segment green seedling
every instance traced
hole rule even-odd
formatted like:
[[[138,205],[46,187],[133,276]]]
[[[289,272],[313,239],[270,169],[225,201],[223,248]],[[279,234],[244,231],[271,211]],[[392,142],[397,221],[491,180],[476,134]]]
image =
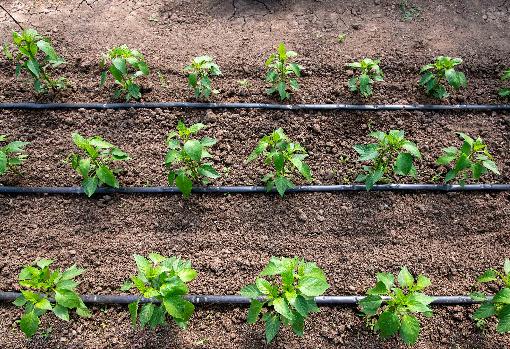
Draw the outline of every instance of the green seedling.
[[[25,147],[30,143],[19,141],[14,141],[7,143],[7,135],[0,135],[0,177],[6,173],[10,170],[15,170],[16,167],[19,166],[26,160],[27,156],[25,153]]]
[[[269,173],[261,179],[266,185],[266,189],[268,192],[276,188],[279,194],[283,197],[286,191],[294,187],[290,177],[296,169],[307,181],[312,181],[312,175],[309,167],[304,161],[307,156],[306,149],[302,147],[299,143],[293,142],[284,132],[282,127],[263,137],[247,159],[246,163],[253,161],[262,155],[266,165],[274,167],[274,171]]]
[[[297,57],[297,53],[293,51],[287,51],[284,43],[280,43],[277,52],[270,55],[268,59],[266,60],[265,65],[268,69],[266,77],[266,82],[270,83],[271,87],[265,91],[270,95],[277,93],[282,101],[291,97],[290,89],[295,91],[299,90],[299,85],[296,78],[300,78],[303,67],[296,63],[289,62],[291,58]]]
[[[412,21],[414,19],[419,17],[420,15],[421,9],[417,6],[412,3],[412,1],[408,0],[401,0],[399,4],[399,7],[403,21],[408,22]]]
[[[505,87],[500,89],[499,94],[502,97],[510,97],[510,87]],[[501,77],[501,81],[509,81],[510,79],[510,69],[506,71],[505,71]]]
[[[132,99],[139,100],[141,97],[141,87],[134,81],[139,77],[144,76],[148,76],[150,72],[144,57],[139,51],[130,49],[125,45],[110,49],[105,55],[104,53],[99,63],[101,71],[100,86],[103,87],[107,79],[108,71],[112,76],[115,83],[119,88],[114,93],[114,98],[118,99],[124,94],[127,102]]]
[[[459,89],[467,86],[467,80],[463,72],[456,71],[455,67],[462,63],[462,58],[453,58],[445,56],[440,56],[435,58],[435,62],[433,64],[429,64],[422,67],[420,73],[422,76],[419,82],[419,85],[425,88],[427,94],[432,96],[437,99],[446,99],[449,95],[445,84],[449,84],[454,90],[459,90]]]
[[[46,93],[50,91],[62,90],[68,85],[65,77],[53,78],[49,72],[66,62],[56,52],[49,39],[38,34],[36,30],[32,29],[26,29],[19,33],[14,31],[12,35],[13,43],[17,51],[11,52],[8,44],[4,44],[3,51],[5,56],[16,64],[15,74],[17,78],[21,75],[22,71],[26,71],[32,76],[34,89],[38,93]]]
[[[501,272],[492,268],[485,271],[477,280],[480,283],[490,283],[498,287],[499,291],[491,298],[487,297],[483,292],[474,292],[470,295],[473,300],[483,302],[475,312],[472,317],[480,328],[485,328],[487,319],[494,316],[498,321],[497,332],[502,333],[510,332],[510,259],[506,258],[504,262],[503,271]]]
[[[433,302],[434,298],[420,292],[431,284],[430,278],[420,275],[415,279],[406,267],[402,268],[397,277],[398,287],[395,283],[394,275],[390,273],[378,273],[376,278],[377,282],[375,286],[367,291],[366,297],[359,301],[359,306],[361,311],[364,315],[368,326],[373,330],[379,334],[381,338],[386,339],[399,334],[401,338],[406,344],[411,345],[417,342],[420,332],[420,320],[413,314],[421,313],[428,317],[432,317],[432,309],[428,306]],[[389,297],[384,303],[382,297]]]
[[[347,37],[345,33],[341,33],[337,36],[337,40],[339,44],[343,44],[345,42],[346,38]]]
[[[458,132],[459,137],[463,140],[463,144],[461,148],[449,147],[443,149],[444,154],[437,159],[436,164],[446,166],[453,163],[453,167],[446,174],[444,181],[449,182],[456,178],[459,178],[459,182],[463,187],[468,179],[478,180],[489,171],[499,175],[500,173],[496,164],[493,160],[493,156],[489,152],[488,147],[479,136],[476,140],[463,133]]]
[[[382,181],[386,182],[390,180],[389,176],[394,175],[416,177],[417,173],[414,164],[414,159],[420,159],[421,155],[416,144],[406,139],[403,131],[399,130],[392,130],[387,133],[376,131],[369,134],[379,142],[371,144],[363,144],[355,145],[354,148],[359,155],[358,161],[364,162],[368,161],[372,163],[371,165],[363,166],[364,173],[357,176],[355,182],[364,182],[368,191],[377,183]]]
[[[115,175],[121,171],[117,169],[110,169],[112,162],[130,160],[128,154],[97,136],[86,138],[77,133],[72,133],[72,139],[76,146],[84,152],[86,156],[79,154],[73,153],[68,156],[68,161],[73,169],[83,177],[82,187],[86,195],[90,197],[96,192],[97,188],[105,184],[114,188],[119,188],[119,182]]]
[[[248,297],[251,301],[247,319],[248,324],[255,324],[261,317],[265,324],[265,334],[267,343],[271,342],[277,334],[282,324],[290,326],[297,336],[303,336],[305,319],[313,312],[320,312],[315,301],[315,297],[323,295],[329,287],[324,272],[315,264],[296,258],[278,258],[272,257],[269,263],[259,275],[254,284],[247,285],[240,291],[241,295]]]
[[[184,197],[189,197],[191,193],[193,182],[200,182],[205,185],[208,184],[211,179],[215,179],[220,177],[219,173],[214,169],[212,163],[203,161],[212,157],[207,149],[216,144],[216,140],[209,137],[204,137],[199,140],[191,138],[206,126],[204,124],[198,123],[193,125],[188,128],[182,121],[178,121],[177,131],[170,132],[167,138],[168,151],[166,156],[165,163],[170,170],[168,177],[169,186],[175,184],[183,194]]]
[[[369,58],[365,58],[359,62],[355,62],[349,63],[346,66],[354,70],[360,70],[360,76],[355,76],[350,79],[348,83],[349,90],[352,92],[356,92],[359,91],[363,97],[368,97],[373,94],[373,90],[372,86],[374,82],[379,81],[383,81],[384,74],[382,70],[379,65],[381,60],[373,60]]]
[[[139,291],[140,297],[149,298],[159,301],[160,305],[150,302],[142,305],[139,299],[135,302],[129,304],[129,308],[132,326],[135,328],[138,322],[142,329],[148,325],[152,330],[158,326],[166,324],[166,316],[169,315],[176,323],[180,328],[185,329],[194,311],[194,305],[184,298],[189,292],[186,284],[196,278],[197,272],[191,266],[191,262],[182,260],[175,257],[165,257],[156,253],[150,253],[147,259],[139,255],[134,255],[138,273],[125,282],[121,289],[123,291],[127,291],[134,287]]]
[[[219,66],[215,64],[212,58],[208,56],[200,56],[194,58],[191,64],[185,67],[184,70],[187,75],[188,84],[194,91],[196,98],[202,98],[206,99],[210,97],[211,93],[218,93],[218,91],[211,88],[211,77],[220,76],[221,72]]]
[[[60,269],[51,270],[50,266],[54,261],[47,259],[42,259],[29,266],[25,266],[21,271],[18,277],[22,295],[17,298],[12,304],[24,308],[24,313],[19,322],[20,328],[25,335],[30,338],[36,334],[40,324],[40,317],[49,311],[62,320],[69,321],[70,317],[70,310],[75,309],[76,313],[81,317],[90,317],[91,313],[82,300],[74,290],[79,285],[74,279],[86,270],[80,269],[74,265],[63,271]]]

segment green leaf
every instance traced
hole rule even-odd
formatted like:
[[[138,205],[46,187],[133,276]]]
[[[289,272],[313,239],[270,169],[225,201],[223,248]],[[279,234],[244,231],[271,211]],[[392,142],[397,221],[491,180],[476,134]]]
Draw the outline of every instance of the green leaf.
[[[322,295],[329,287],[328,283],[323,279],[311,276],[305,276],[300,279],[297,287],[305,296],[314,297]]]
[[[100,181],[106,184],[111,187],[115,188],[119,188],[119,183],[112,171],[106,166],[102,165],[97,168],[96,173],[96,174]]]
[[[366,74],[362,74],[359,78],[360,88],[359,86],[360,92],[364,97],[368,97],[372,95],[372,86],[371,88],[372,81],[370,77]]]
[[[21,317],[20,322],[20,328],[25,335],[29,338],[33,336],[36,333],[40,323],[39,317],[35,314],[35,310],[30,312],[26,313]]]
[[[383,282],[386,286],[386,287],[389,291],[394,285],[394,275],[391,273],[377,273],[376,277],[378,281]]]
[[[475,320],[479,320],[483,319],[488,318],[496,314],[496,309],[494,305],[494,304],[488,302],[480,305],[480,307],[474,312],[473,317]]]
[[[7,168],[8,161],[7,156],[4,152],[0,150],[0,175],[4,174],[6,172]]]
[[[137,320],[138,314],[138,310],[139,300],[136,300],[138,301],[129,304],[128,306],[130,314],[132,327],[136,327]]]
[[[96,192],[98,185],[98,179],[95,175],[94,177],[90,177],[85,179],[82,183],[82,187],[85,193],[88,197],[90,197]]]
[[[266,342],[270,344],[277,334],[280,328],[280,321],[278,315],[266,314],[269,315],[264,318],[265,322],[265,328]]]
[[[200,166],[198,170],[199,174],[205,177],[215,179],[220,177],[219,173],[210,165],[209,164],[205,164],[201,166]]]
[[[184,197],[186,198],[190,196],[192,189],[192,185],[193,185],[192,181],[188,178],[184,171],[180,171],[175,179],[176,187],[177,185],[178,189],[182,192]]]
[[[408,175],[411,170],[413,167],[413,157],[411,154],[407,153],[400,153],[397,157],[395,164],[395,172],[400,175]]]
[[[112,59],[112,63],[115,68],[123,75],[126,75],[127,73],[126,59],[117,57]],[[121,80],[123,79],[119,79],[117,80]]]
[[[412,345],[416,343],[418,339],[420,331],[420,323],[418,319],[411,315],[405,314],[402,316],[402,320],[400,330],[400,335],[404,342],[409,345]]]
[[[27,301],[23,295],[20,296],[13,301],[13,304],[18,307],[21,307],[26,304]]]
[[[139,316],[140,322],[141,327],[144,328],[146,324],[148,324],[153,315],[154,309],[154,304],[150,303],[147,303],[142,306]]]
[[[264,304],[264,303],[259,301],[255,299],[254,298],[251,302],[247,318],[247,323],[250,324],[255,324],[258,319],[260,313]]]
[[[296,154],[291,158],[291,162],[306,179],[310,180],[311,178],[311,173],[310,169],[308,165],[302,161],[302,158],[303,154]]]
[[[392,312],[388,311],[384,311],[379,317],[377,321],[377,325],[379,329],[382,338],[385,339],[390,337],[396,334],[400,327],[400,321],[397,315]]]
[[[359,301],[358,303],[363,313],[364,313],[369,316],[371,316],[375,315],[382,304],[382,299],[380,296],[376,295],[368,295]]]
[[[498,168],[494,161],[490,160],[484,160],[482,163],[483,166],[492,172],[496,174],[500,175],[500,173]]]
[[[48,310],[52,310],[52,306],[48,299],[44,298],[43,298],[37,302],[34,306],[38,309]]]
[[[202,158],[203,145],[197,140],[188,140],[184,145],[184,150],[191,159],[195,161],[199,162]]]
[[[72,265],[72,266],[65,270],[61,278],[63,280],[70,280],[84,273],[86,271],[83,269],[77,268],[76,265]]]
[[[240,290],[240,294],[245,297],[252,299],[256,299],[259,297],[263,296],[263,293],[260,291],[259,290],[256,285],[252,284],[251,284],[244,287]]]
[[[431,285],[431,280],[423,275],[419,275],[417,278],[416,285],[416,289],[418,290],[422,290]]]
[[[272,293],[273,289],[273,287],[270,282],[262,278],[257,278],[256,281],[256,285],[259,291],[263,293],[265,295],[269,295]]]
[[[510,305],[505,305],[501,310],[498,317],[499,318],[499,322],[497,328],[497,332],[502,333],[510,332]]]
[[[367,291],[367,294],[372,295],[384,295],[388,293],[389,291],[389,290],[384,282],[380,281],[379,280],[376,284],[376,286],[372,288]]]
[[[510,304],[510,288],[502,288],[499,292],[498,291],[494,297],[493,296],[492,302],[495,303]]]
[[[510,259],[506,258],[504,262],[504,272],[506,275],[510,275]]]
[[[68,308],[65,307],[58,304],[53,308],[53,313],[59,318],[65,321],[69,321],[69,312]]]
[[[294,187],[293,183],[289,180],[286,178],[282,176],[278,176],[275,180],[274,183],[278,192],[281,197],[283,197],[288,188],[289,189],[290,189]]]
[[[79,296],[74,292],[70,290],[64,289],[59,289],[55,291],[55,299],[56,303],[67,308],[76,308],[80,307],[83,303],[83,302]]]
[[[168,314],[172,316],[175,319],[181,320],[187,322],[193,313],[194,311],[194,305],[188,301],[184,299],[179,294],[174,296],[168,296],[162,301]]]
[[[43,269],[49,266],[53,263],[53,260],[49,259],[40,259],[38,260],[37,260],[36,264],[39,268]]]
[[[414,283],[414,278],[407,268],[403,267],[400,271],[398,275],[398,282],[401,287],[410,288]]]
[[[276,312],[277,312],[286,318],[291,321],[295,318],[294,317],[289,307],[287,301],[283,298],[279,297],[273,300],[273,306]]]
[[[497,275],[496,271],[492,269],[487,269],[482,275],[477,278],[477,281],[481,283],[486,283],[490,282],[498,280],[497,279]]]

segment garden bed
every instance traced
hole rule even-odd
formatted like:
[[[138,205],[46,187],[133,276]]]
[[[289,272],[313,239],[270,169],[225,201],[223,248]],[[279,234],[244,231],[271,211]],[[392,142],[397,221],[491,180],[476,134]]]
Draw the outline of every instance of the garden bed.
[[[0,196],[0,291],[17,291],[17,276],[22,266],[42,257],[54,259],[59,267],[75,263],[87,270],[78,289],[79,293],[118,294],[122,282],[136,271],[132,256],[153,251],[190,258],[200,276],[189,285],[192,294],[235,294],[261,271],[271,256],[299,256],[318,263],[328,277],[330,295],[357,295],[372,286],[378,271],[396,271],[405,264],[415,273],[425,273],[433,282],[426,292],[436,295],[467,295],[480,272],[500,265],[510,249],[510,195],[506,193],[338,193],[290,194],[283,200],[275,195],[195,195],[185,201],[177,195],[103,195],[90,199],[78,196]],[[510,8],[496,2],[452,1],[416,1],[422,16],[410,22],[403,22],[396,1],[339,2],[335,1],[143,1],[73,1],[67,4],[56,0],[24,4],[8,0],[5,5],[21,20],[52,36],[56,48],[69,63],[60,70],[74,83],[72,89],[50,99],[62,102],[102,102],[110,100],[112,88],[99,89],[98,56],[110,46],[125,43],[143,52],[154,74],[142,80],[144,101],[194,101],[181,69],[195,56],[206,53],[214,57],[225,75],[212,81],[220,91],[211,101],[276,103],[265,94],[263,62],[281,40],[299,54],[297,60],[306,69],[292,103],[435,103],[417,85],[419,67],[441,54],[463,57],[469,85],[444,103],[504,103],[497,95],[501,70],[508,67]],[[257,185],[267,170],[259,163],[243,164],[261,136],[279,127],[307,149],[315,184],[351,184],[362,167],[352,146],[370,141],[369,130],[405,129],[407,138],[417,143],[425,158],[417,163],[418,179],[395,178],[395,183],[430,183],[438,168],[434,163],[442,148],[461,144],[454,132],[461,131],[484,138],[503,175],[482,177],[485,183],[510,183],[510,112],[319,112],[243,110],[161,110],[113,111],[0,111],[0,132],[30,143],[28,161],[21,167],[23,176],[3,176],[1,184],[20,186],[79,186],[80,179],[63,160],[74,149],[70,132],[102,136],[131,155],[120,178],[124,186],[166,185],[165,137],[180,119],[208,124],[204,134],[219,139],[212,149],[213,162],[223,175],[213,185]],[[94,318],[65,322],[42,320],[53,329],[47,338],[40,335],[28,342],[15,324],[22,311],[9,304],[0,304],[0,348],[264,348],[264,326],[245,324],[247,309],[230,306],[198,306],[187,332],[173,326],[155,331],[132,331],[126,306],[93,307]],[[353,308],[323,308],[306,322],[304,339],[298,338],[285,328],[270,348],[404,348],[399,340],[382,341],[369,330]],[[475,307],[435,307],[435,317],[422,320],[423,331],[416,348],[509,348],[510,337],[496,334],[492,321],[485,333],[477,329],[470,317]],[[345,63],[367,56],[381,59],[386,81],[375,85],[373,97],[366,101],[348,92]],[[3,59],[0,63],[0,102],[35,101],[30,85],[14,78],[14,68]],[[16,27],[0,12],[0,33],[5,34]],[[251,85],[245,90],[236,81],[249,78]],[[338,33],[348,34],[344,44],[337,43]],[[161,82],[155,72],[160,71],[165,77]]]

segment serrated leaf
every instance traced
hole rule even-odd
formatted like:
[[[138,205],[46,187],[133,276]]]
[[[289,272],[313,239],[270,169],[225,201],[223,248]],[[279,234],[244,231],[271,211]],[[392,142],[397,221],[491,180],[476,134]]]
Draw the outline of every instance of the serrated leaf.
[[[410,288],[414,283],[414,278],[407,268],[408,267],[403,267],[400,271],[398,275],[398,282],[401,287]]]
[[[31,312],[26,313],[21,317],[20,322],[20,328],[25,335],[29,338],[33,336],[36,333],[39,326],[40,321],[38,317],[35,313],[35,311],[31,311]]]
[[[53,313],[59,318],[65,321],[69,321],[69,312],[68,308],[65,307],[58,304],[53,308]]]
[[[240,294],[243,296],[251,299],[255,299],[263,295],[264,294],[260,291],[259,290],[257,286],[253,284],[251,284],[244,287],[240,290]]]
[[[328,283],[323,279],[311,276],[305,276],[300,279],[297,287],[305,296],[314,297],[322,295],[329,287]]]
[[[250,307],[248,312],[247,321],[248,324],[253,324],[257,322],[260,313],[264,304],[264,303],[259,301],[255,299],[253,299],[250,304]]]
[[[400,335],[404,342],[409,345],[413,345],[417,342],[420,332],[420,323],[418,319],[412,315],[404,314],[402,318],[400,329]]]
[[[280,324],[281,324],[278,316],[269,314],[268,315],[264,320],[265,320],[265,328],[266,342],[270,344],[277,334],[280,328]]]
[[[399,331],[400,325],[400,321],[397,315],[392,312],[388,311],[384,311],[379,317],[377,321],[377,325],[379,329],[382,338],[385,339],[390,337],[394,335]]]

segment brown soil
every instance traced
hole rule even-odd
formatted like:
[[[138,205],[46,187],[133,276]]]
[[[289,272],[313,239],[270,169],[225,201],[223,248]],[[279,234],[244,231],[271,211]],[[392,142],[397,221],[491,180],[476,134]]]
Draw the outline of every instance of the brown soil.
[[[194,196],[187,202],[176,196],[106,196],[98,199],[54,196],[0,196],[0,290],[17,290],[16,277],[22,266],[39,257],[54,258],[61,267],[76,263],[88,270],[78,291],[85,293],[115,294],[123,281],[134,272],[133,254],[153,251],[190,258],[201,276],[191,284],[191,293],[233,294],[256,277],[271,255],[300,256],[317,262],[326,272],[331,286],[327,294],[361,294],[371,285],[378,270],[396,271],[403,265],[432,277],[431,295],[468,294],[477,275],[490,266],[498,266],[509,253],[510,201],[509,193],[430,194],[354,193],[289,195],[284,201],[275,196],[253,195]],[[166,75],[168,87],[161,86],[156,75],[144,80],[145,101],[192,100],[181,69],[193,56],[206,53],[213,55],[225,74],[214,82],[220,92],[215,101],[275,101],[264,94],[262,62],[282,39],[300,54],[298,61],[306,67],[301,89],[292,102],[362,102],[347,91],[344,63],[367,56],[380,57],[387,77],[376,88],[371,103],[431,102],[416,86],[418,68],[440,53],[463,57],[470,87],[451,98],[447,103],[497,103],[498,75],[508,62],[510,5],[494,1],[415,1],[422,8],[420,19],[408,23],[401,20],[397,1],[188,1],[117,1],[91,0],[66,2],[59,0],[20,2],[7,0],[4,5],[19,19],[52,36],[56,47],[70,63],[61,71],[74,82],[73,89],[54,97],[60,101],[104,101],[112,91],[98,89],[97,59],[110,45],[126,43],[143,51],[152,69]],[[0,131],[30,142],[30,159],[22,168],[23,176],[2,177],[2,183],[27,186],[79,185],[79,179],[62,160],[73,150],[69,133],[100,134],[129,153],[133,159],[126,164],[121,180],[124,185],[165,185],[164,136],[182,117],[188,122],[205,122],[209,127],[205,133],[220,140],[213,150],[215,166],[225,174],[215,185],[257,184],[265,171],[259,164],[244,165],[244,160],[260,136],[279,126],[308,149],[316,183],[351,183],[360,167],[351,146],[369,141],[368,130],[400,128],[419,145],[425,157],[418,165],[420,182],[429,182],[437,170],[433,163],[443,147],[458,143],[454,131],[463,131],[484,137],[504,174],[498,178],[487,177],[484,182],[509,182],[510,113],[326,113],[239,111],[154,111],[108,112],[1,112]],[[21,313],[12,305],[0,306],[0,348],[264,348],[263,327],[245,325],[246,309],[227,307],[198,307],[187,332],[171,327],[156,332],[131,330],[126,307],[95,307],[93,319],[64,323],[46,319],[44,325],[53,327],[49,336],[26,341],[14,323]],[[394,348],[403,346],[396,340],[382,342],[368,330],[353,309],[325,309],[307,321],[305,335],[301,340],[285,329],[271,348]],[[470,318],[472,307],[437,308],[436,317],[424,320],[418,348],[510,348],[510,337],[495,334],[493,322],[485,334],[477,330]],[[0,65],[0,102],[35,100],[28,85],[13,78],[13,67],[4,61]],[[0,12],[0,33],[6,34],[15,27]],[[247,78],[252,82],[248,90],[242,90],[236,81]],[[348,33],[346,43],[339,45],[335,37],[341,32]]]

